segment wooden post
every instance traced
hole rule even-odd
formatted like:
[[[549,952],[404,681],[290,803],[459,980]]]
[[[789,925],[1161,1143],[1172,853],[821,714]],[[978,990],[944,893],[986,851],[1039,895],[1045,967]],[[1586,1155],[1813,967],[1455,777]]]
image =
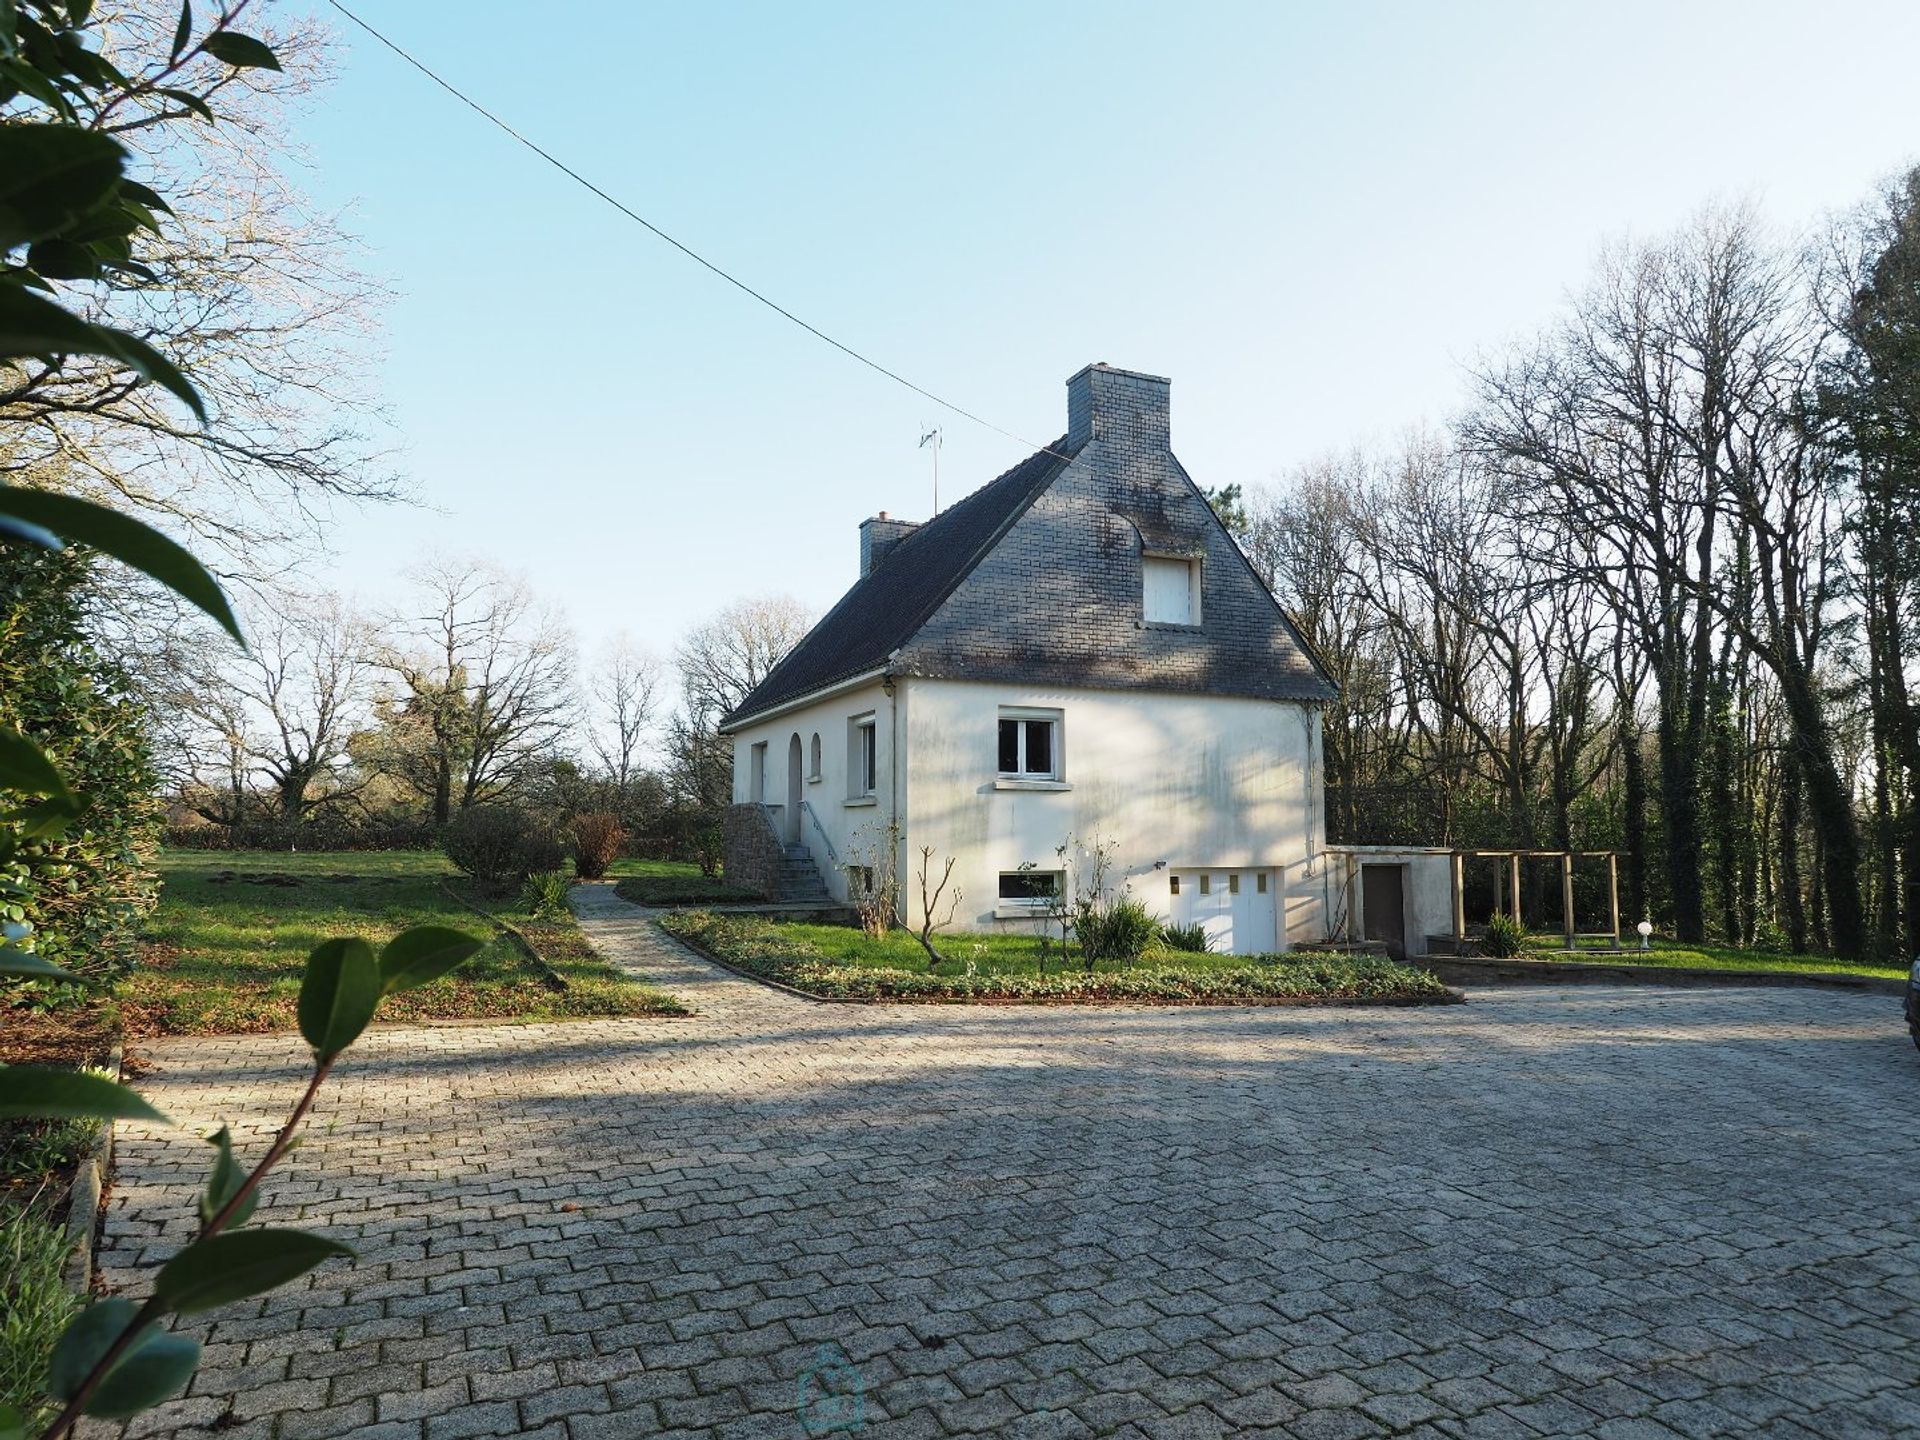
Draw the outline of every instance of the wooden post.
[[[1521,856],[1516,852],[1509,856],[1511,900],[1511,915],[1517,926],[1523,924],[1521,897]]]
[[[1456,955],[1463,954],[1466,926],[1464,900],[1464,856],[1457,851],[1452,855],[1453,926]]]
[[[1573,876],[1573,858],[1571,852],[1561,852],[1562,875],[1563,919],[1567,950],[1575,950],[1575,926],[1573,904],[1574,889]]]
[[[1608,865],[1610,913],[1613,949],[1618,950],[1621,944],[1617,852],[1608,852]]]

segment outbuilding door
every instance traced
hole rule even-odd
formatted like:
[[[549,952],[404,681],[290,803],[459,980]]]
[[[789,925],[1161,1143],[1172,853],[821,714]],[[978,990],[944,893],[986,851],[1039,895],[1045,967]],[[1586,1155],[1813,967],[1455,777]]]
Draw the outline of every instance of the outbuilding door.
[[[1201,924],[1208,938],[1209,948],[1213,953],[1262,954],[1277,950],[1276,903],[1270,872],[1263,870],[1196,869],[1178,868],[1169,872],[1168,914],[1175,925]]]
[[[1405,929],[1405,866],[1398,864],[1364,864],[1361,868],[1363,926],[1365,939],[1384,943],[1393,958],[1404,959],[1407,953]]]

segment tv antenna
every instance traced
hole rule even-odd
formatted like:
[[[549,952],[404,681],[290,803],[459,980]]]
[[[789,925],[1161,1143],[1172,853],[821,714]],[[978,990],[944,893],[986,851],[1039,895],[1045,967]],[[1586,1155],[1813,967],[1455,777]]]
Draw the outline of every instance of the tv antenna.
[[[939,510],[939,455],[943,440],[943,429],[937,425],[922,432],[917,447],[923,449],[931,448],[933,469],[933,514],[937,514]]]

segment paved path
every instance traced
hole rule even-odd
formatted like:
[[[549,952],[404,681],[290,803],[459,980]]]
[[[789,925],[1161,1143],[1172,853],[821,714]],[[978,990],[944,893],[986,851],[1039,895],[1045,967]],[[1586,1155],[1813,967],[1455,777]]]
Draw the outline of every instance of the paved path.
[[[1914,1135],[1920,1064],[1886,999],[1812,991],[1536,989],[1477,992],[1467,1007],[1377,1011],[965,1009],[815,1005],[721,973],[686,955],[601,887],[579,894],[584,923],[609,954],[687,997],[696,1018],[383,1031],[368,1037],[319,1104],[311,1139],[271,1186],[262,1220],[314,1225],[360,1248],[298,1288],[217,1315],[194,1393],[134,1427],[135,1433],[232,1436],[794,1437],[816,1435],[1443,1437],[1887,1436],[1920,1434],[1920,1174]],[[246,1121],[251,1145],[295,1091],[300,1045],[276,1037],[156,1044],[147,1088],[165,1109],[198,1125]],[[106,1276],[131,1292],[181,1237],[205,1147],[128,1126],[105,1234]]]

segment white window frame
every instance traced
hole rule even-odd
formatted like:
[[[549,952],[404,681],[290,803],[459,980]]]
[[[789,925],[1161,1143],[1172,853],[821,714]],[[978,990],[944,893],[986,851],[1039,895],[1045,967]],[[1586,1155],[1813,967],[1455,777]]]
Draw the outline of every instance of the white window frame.
[[[997,712],[993,737],[996,788],[1066,790],[1064,712],[1058,708],[1001,706]],[[1025,768],[1029,733],[1027,727],[1030,723],[1045,723],[1050,731],[1051,768],[1043,773]],[[1010,772],[999,768],[1000,725],[1009,722],[1017,723],[1016,755],[1018,768]]]
[[[768,741],[754,742],[749,749],[748,799],[751,803],[764,805],[766,801],[766,773]]]
[[[1194,556],[1165,554],[1147,551],[1142,553],[1142,618],[1145,625],[1152,628],[1197,629],[1202,627],[1202,561]],[[1148,601],[1149,590],[1148,577],[1153,565],[1180,565],[1186,568],[1188,585],[1187,619],[1156,618],[1149,610]]]
[[[847,804],[874,804],[877,796],[878,760],[877,737],[877,712],[869,711],[850,718],[848,724],[848,741]]]

